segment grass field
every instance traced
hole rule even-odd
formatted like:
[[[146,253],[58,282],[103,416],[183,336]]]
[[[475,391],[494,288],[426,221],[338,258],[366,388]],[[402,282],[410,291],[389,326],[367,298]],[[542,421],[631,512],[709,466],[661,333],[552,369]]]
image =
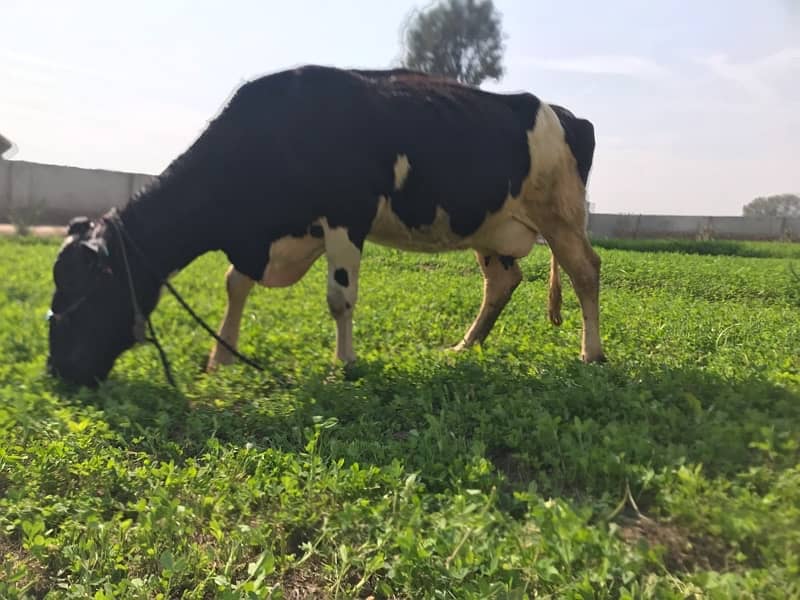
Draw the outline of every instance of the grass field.
[[[587,366],[578,362],[580,322],[575,295],[565,280],[565,325],[554,329],[546,319],[547,251],[539,247],[522,265],[526,277],[484,348],[452,356],[441,348],[458,341],[478,309],[482,285],[472,255],[423,256],[367,246],[355,327],[360,364],[346,373],[332,363],[334,328],[325,303],[323,259],[298,286],[283,290],[255,290],[246,310],[241,348],[267,366],[265,374],[237,365],[209,377],[200,372],[211,342],[167,294],[153,317],[178,379],[180,392],[166,385],[156,351],[145,346],[123,355],[107,383],[95,391],[69,389],[44,376],[52,264],[59,242],[16,238],[0,242],[0,597],[105,598],[615,598],[800,598],[800,286],[789,267],[800,262],[800,244],[606,242],[602,245],[602,331],[609,363]],[[174,281],[201,315],[217,326],[224,307],[224,256],[214,253],[196,261]]]

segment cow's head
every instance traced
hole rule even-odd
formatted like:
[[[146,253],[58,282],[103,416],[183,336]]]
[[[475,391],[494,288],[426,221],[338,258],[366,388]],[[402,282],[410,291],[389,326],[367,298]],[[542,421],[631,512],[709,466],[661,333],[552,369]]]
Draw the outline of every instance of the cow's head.
[[[55,290],[48,315],[49,327],[49,353],[47,361],[48,371],[65,380],[82,385],[92,386],[106,378],[118,356],[124,351],[134,345],[132,301],[123,265],[119,259],[111,260],[110,247],[118,248],[119,244],[111,225],[105,222],[95,223],[81,216],[70,222],[66,239],[62,245],[53,268]]]

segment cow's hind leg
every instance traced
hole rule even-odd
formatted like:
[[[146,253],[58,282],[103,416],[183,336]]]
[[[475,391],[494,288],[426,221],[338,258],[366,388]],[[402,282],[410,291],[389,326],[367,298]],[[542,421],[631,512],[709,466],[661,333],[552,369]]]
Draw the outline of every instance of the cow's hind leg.
[[[553,218],[542,224],[542,233],[549,243],[556,260],[569,275],[581,305],[583,321],[582,347],[581,358],[586,362],[601,362],[605,360],[599,333],[599,292],[600,258],[592,249],[585,231],[577,223],[559,218]]]
[[[355,362],[356,356],[353,345],[353,316],[358,294],[358,283],[361,255],[361,248],[351,241],[347,229],[342,227],[330,228],[325,224],[324,229],[326,257],[328,261],[327,300],[330,312],[336,323],[336,357],[347,364]]]
[[[476,252],[476,256],[484,277],[484,287],[482,304],[479,313],[461,342],[452,349],[458,351],[478,343],[482,343],[490,333],[496,321],[522,279],[522,273],[516,259],[512,257]]]
[[[218,335],[228,343],[231,347],[236,348],[239,336],[241,320],[246,300],[255,283],[252,279],[241,273],[231,265],[226,274],[227,305],[226,310]],[[228,349],[216,342],[209,357],[207,364],[207,371],[213,371],[217,366],[231,364],[234,358]]]

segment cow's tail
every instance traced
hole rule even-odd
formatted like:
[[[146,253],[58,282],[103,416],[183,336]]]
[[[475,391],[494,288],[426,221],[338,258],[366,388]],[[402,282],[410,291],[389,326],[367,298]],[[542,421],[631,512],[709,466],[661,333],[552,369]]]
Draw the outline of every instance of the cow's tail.
[[[559,265],[551,249],[551,260],[549,284],[548,305],[548,315],[550,320],[553,325],[558,326],[562,325],[561,305],[562,307],[562,292]]]

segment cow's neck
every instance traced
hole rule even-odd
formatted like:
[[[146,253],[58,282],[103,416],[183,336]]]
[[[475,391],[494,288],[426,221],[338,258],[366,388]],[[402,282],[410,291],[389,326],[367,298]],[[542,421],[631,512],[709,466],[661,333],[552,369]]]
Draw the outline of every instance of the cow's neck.
[[[143,309],[148,315],[155,308],[162,280],[183,269],[197,257],[215,248],[214,224],[217,220],[211,215],[204,215],[202,207],[212,205],[202,198],[188,197],[178,188],[156,185],[141,192],[138,197],[119,211],[120,217],[128,234],[144,256],[132,248],[127,251],[138,294],[142,295]]]

